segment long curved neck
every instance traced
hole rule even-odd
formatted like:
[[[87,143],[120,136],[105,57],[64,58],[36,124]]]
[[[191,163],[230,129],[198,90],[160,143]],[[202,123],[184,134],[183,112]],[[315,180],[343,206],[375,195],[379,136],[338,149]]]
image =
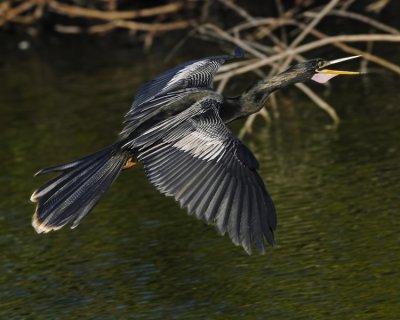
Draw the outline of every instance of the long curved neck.
[[[269,79],[260,80],[256,84],[252,86],[240,96],[233,98],[225,98],[224,102],[220,110],[220,115],[223,121],[227,123],[239,118],[245,117],[249,115],[257,112],[262,109],[268,97],[272,92],[285,87],[305,80],[296,73],[290,72],[284,72]]]

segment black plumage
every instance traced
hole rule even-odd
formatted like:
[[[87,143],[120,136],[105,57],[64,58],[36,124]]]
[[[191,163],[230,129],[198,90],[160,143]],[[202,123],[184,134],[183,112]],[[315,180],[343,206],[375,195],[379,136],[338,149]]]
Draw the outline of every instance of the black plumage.
[[[219,230],[222,234],[228,232],[232,240],[237,244],[242,244],[247,252],[251,252],[251,239],[260,251],[264,251],[263,241],[259,241],[260,235],[273,244],[273,231],[276,226],[275,213],[272,202],[265,190],[264,185],[257,172],[258,162],[247,148],[226,128],[218,114],[218,109],[223,101],[206,97],[190,107],[184,112],[152,128],[130,143],[138,148],[138,160],[143,163],[146,175],[152,184],[161,192],[169,196],[173,196],[189,213],[209,223],[215,221]],[[261,193],[255,200],[260,202],[259,206],[253,205],[254,200],[252,196],[258,189]],[[260,230],[252,228],[252,221],[259,221]],[[269,224],[267,219],[261,220],[260,215],[271,216]]]
[[[84,158],[65,164],[41,170],[38,174],[55,172],[60,174],[33,193],[31,200],[38,203],[32,224],[38,233],[59,229],[71,221],[75,228],[87,213],[95,206],[123,169],[130,167],[137,161],[142,162],[149,181],[162,193],[175,198],[188,213],[208,223],[214,223],[221,234],[228,233],[234,243],[242,246],[249,254],[253,243],[260,252],[264,252],[265,240],[273,246],[276,223],[275,207],[257,171],[259,164],[249,149],[228,130],[224,123],[249,115],[260,110],[271,92],[292,83],[308,80],[330,63],[317,59],[299,64],[272,78],[258,82],[240,96],[233,98],[225,98],[213,90],[212,83],[219,66],[227,60],[242,56],[239,49],[234,56],[221,56],[192,61],[174,68],[140,87],[131,108],[125,117],[124,127],[115,144]]]

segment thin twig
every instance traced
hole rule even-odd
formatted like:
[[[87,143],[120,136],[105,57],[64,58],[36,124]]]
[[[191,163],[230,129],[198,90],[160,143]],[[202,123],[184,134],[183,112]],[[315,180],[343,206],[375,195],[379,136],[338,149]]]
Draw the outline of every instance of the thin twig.
[[[233,1],[229,0],[219,0],[219,2],[220,2],[235,12],[240,16],[249,21],[253,20],[254,18],[245,10],[241,7],[235,4]]]
[[[370,11],[377,13],[380,13],[381,10],[383,10],[383,8],[387,6],[387,4],[391,1],[389,0],[377,0],[377,1],[367,6],[367,10]]]
[[[253,124],[254,122],[258,114],[259,113],[254,113],[256,114],[251,114],[246,120],[239,133],[238,136],[241,140],[247,134],[245,133],[250,133],[250,134],[254,131],[252,130]]]
[[[161,6],[150,8],[138,10],[122,11],[102,11],[94,9],[90,9],[72,5],[64,4],[58,2],[53,0],[48,3],[50,9],[58,13],[76,17],[88,18],[112,21],[115,20],[125,20],[138,18],[155,16],[168,13],[176,12],[183,8],[186,5],[182,2],[176,2]]]
[[[230,78],[226,77],[227,78],[224,78],[220,81],[216,91],[221,94],[226,86]]]
[[[371,18],[364,15],[353,12],[350,12],[342,10],[332,10],[327,14],[329,15],[333,15],[348,18],[359,21],[374,27],[382,31],[387,32],[393,34],[400,34],[400,31],[393,27],[387,25],[383,23]],[[313,17],[317,15],[317,13],[315,12],[310,11],[304,13],[304,16]]]
[[[198,29],[199,32],[203,32],[206,30],[211,30],[220,36],[220,38],[235,44],[235,45],[240,47],[244,50],[252,54],[256,57],[261,58],[266,58],[266,56],[262,53],[254,49],[246,44],[243,40],[236,38],[232,37],[230,34],[216,26],[217,25],[210,24],[201,25]]]
[[[10,8],[9,5],[7,9],[4,5],[3,11],[4,10],[0,16],[0,27],[9,21],[11,21],[16,17],[29,10],[33,8],[33,7],[38,3],[35,0],[23,2],[19,5],[13,8]]]
[[[289,50],[264,59],[260,59],[259,61],[245,66],[229,72],[233,75],[235,75],[248,72],[272,63],[283,58],[297,54],[309,51],[323,46],[337,42],[365,42],[369,41],[382,42],[400,42],[400,35],[376,34],[369,35],[362,34],[358,35],[344,35],[334,36],[318,40],[305,44],[294,49]],[[216,81],[220,77],[226,74],[216,75]]]
[[[145,23],[130,21],[120,20],[116,20],[111,22],[103,24],[93,26],[88,29],[88,33],[100,33],[104,32],[109,31],[115,28],[123,28],[131,30],[140,31],[148,31],[157,32],[168,31],[187,28],[187,27],[191,26],[191,21],[180,21],[164,23]]]
[[[279,16],[285,16],[284,9],[283,5],[280,0],[275,0],[275,6],[277,7],[278,15]],[[287,33],[286,32],[285,28],[280,28],[281,39],[284,44],[287,45],[288,41]]]
[[[289,48],[293,48],[303,41],[303,40],[309,33],[323,18],[330,11],[338,4],[340,0],[331,0],[314,18],[301,33],[297,36],[295,40],[292,41],[289,47]]]
[[[331,44],[334,46],[339,48],[343,51],[354,55],[361,55],[364,59],[382,66],[398,74],[400,74],[400,66],[394,64],[387,60],[377,56],[369,52],[358,49],[350,46],[342,42],[338,41]],[[329,36],[321,32],[316,30],[312,30],[311,33],[317,37],[321,39],[323,39]],[[298,25],[301,27],[301,24]],[[368,42],[366,43],[370,43],[372,42]]]
[[[336,112],[333,107],[328,104],[327,102],[322,99],[307,86],[303,83],[297,83],[294,85],[298,88],[303,92],[312,100],[322,109],[329,114],[329,115],[332,119],[334,123],[334,127],[337,127],[340,121],[338,116]]]

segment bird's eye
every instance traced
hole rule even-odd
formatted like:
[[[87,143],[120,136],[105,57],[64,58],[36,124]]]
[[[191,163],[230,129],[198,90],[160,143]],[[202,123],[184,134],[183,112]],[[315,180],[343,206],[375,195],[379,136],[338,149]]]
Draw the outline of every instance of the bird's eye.
[[[319,61],[317,65],[318,70],[319,69],[323,67],[324,67],[325,63],[323,61]]]

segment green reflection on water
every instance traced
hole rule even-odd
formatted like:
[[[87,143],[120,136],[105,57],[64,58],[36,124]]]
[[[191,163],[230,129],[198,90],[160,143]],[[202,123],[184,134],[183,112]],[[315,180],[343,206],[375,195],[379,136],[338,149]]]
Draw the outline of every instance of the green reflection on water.
[[[32,173],[42,167],[79,157],[111,143],[119,130],[122,114],[127,111],[134,91],[140,83],[167,68],[159,56],[147,56],[139,62],[126,57],[117,64],[104,64],[107,58],[90,50],[81,56],[73,51],[46,55],[29,54],[19,59],[12,59],[0,67],[0,77],[5,80],[0,87],[1,164],[0,241],[0,316],[10,318],[59,319],[90,318],[113,319],[222,319],[233,318],[256,319],[325,319],[329,318],[394,319],[399,312],[398,293],[400,288],[399,183],[399,107],[398,78],[382,75],[370,76],[364,83],[351,79],[336,81],[327,99],[338,108],[343,120],[338,130],[334,132],[322,128],[329,120],[309,102],[291,92],[297,108],[282,107],[280,120],[269,130],[260,125],[256,135],[245,140],[261,162],[261,173],[276,203],[278,214],[277,248],[268,250],[265,256],[248,256],[225,237],[220,237],[214,229],[190,217],[171,200],[159,195],[149,184],[140,168],[124,173],[98,207],[74,230],[67,229],[47,235],[36,235],[30,225],[33,206],[28,200],[30,194],[45,178],[32,178]]]

